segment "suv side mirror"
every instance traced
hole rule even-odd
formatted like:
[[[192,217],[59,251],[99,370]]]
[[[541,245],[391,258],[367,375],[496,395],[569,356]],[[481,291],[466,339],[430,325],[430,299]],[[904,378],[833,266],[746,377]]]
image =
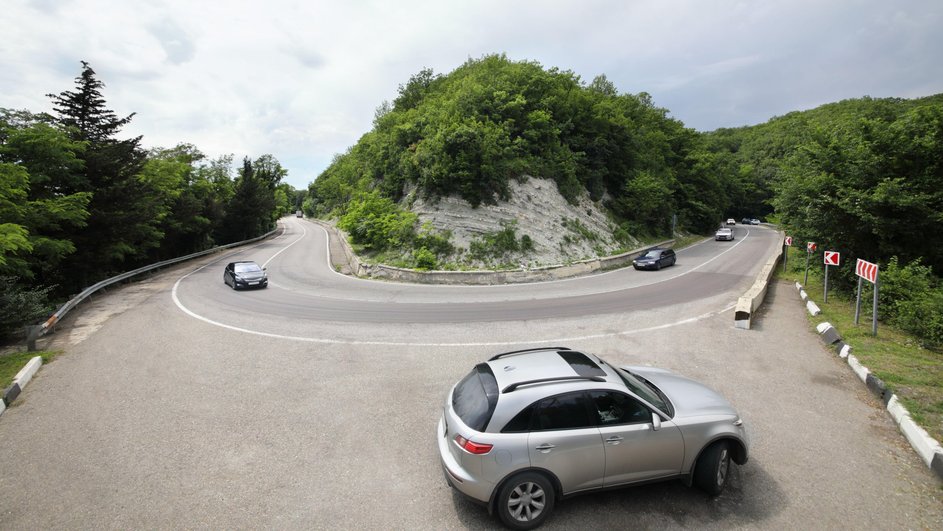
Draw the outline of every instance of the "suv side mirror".
[[[652,412],[652,419],[653,431],[659,431],[661,428],[661,421],[660,417],[658,413]]]

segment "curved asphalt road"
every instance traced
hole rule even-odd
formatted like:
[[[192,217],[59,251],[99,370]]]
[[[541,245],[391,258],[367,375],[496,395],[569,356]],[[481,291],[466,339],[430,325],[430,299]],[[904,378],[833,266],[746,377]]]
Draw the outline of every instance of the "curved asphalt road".
[[[678,252],[678,264],[658,271],[636,271],[630,268],[595,275],[552,282],[495,286],[436,286],[367,281],[340,275],[328,268],[326,231],[317,225],[294,218],[284,218],[285,232],[281,236],[198,270],[180,280],[175,288],[176,303],[183,309],[208,320],[249,330],[270,331],[293,322],[300,330],[310,323],[337,322],[384,324],[431,324],[553,319],[650,312],[674,306],[681,319],[703,314],[707,309],[698,303],[720,295],[724,301],[712,310],[722,310],[753,282],[756,272],[780,241],[777,233],[766,228],[742,226],[736,228],[737,240],[730,242],[706,241]],[[250,259],[266,265],[271,281],[268,289],[236,292],[222,288],[221,272],[223,261]]]

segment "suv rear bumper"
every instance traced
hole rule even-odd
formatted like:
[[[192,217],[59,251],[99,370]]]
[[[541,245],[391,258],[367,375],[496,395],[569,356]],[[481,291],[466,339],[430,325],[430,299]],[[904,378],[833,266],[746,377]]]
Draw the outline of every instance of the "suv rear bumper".
[[[440,418],[437,428],[437,441],[441,463],[447,482],[455,489],[477,503],[487,504],[490,499],[494,484],[482,481],[470,474],[452,454],[450,446],[453,442],[446,436],[444,418]],[[480,457],[487,459],[488,455]]]

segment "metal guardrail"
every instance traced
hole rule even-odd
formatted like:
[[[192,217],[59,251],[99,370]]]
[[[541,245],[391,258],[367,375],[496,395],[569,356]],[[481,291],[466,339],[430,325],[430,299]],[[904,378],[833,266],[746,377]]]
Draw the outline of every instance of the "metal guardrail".
[[[180,257],[167,260],[139,268],[101,281],[87,288],[64,304],[44,322],[38,325],[31,325],[26,327],[27,343],[27,350],[36,351],[35,341],[50,331],[58,321],[64,318],[66,314],[94,293],[102,289],[140,274],[178,263],[262,240],[274,235],[280,228],[275,229],[261,236],[247,240],[214,247],[207,250]]]

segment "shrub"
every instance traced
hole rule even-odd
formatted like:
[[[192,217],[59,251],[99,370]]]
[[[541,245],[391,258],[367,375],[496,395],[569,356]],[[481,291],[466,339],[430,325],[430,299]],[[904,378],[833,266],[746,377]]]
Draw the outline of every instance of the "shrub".
[[[477,239],[470,242],[469,249],[470,256],[475,259],[486,261],[492,258],[502,259],[511,254],[529,250],[533,248],[533,242],[531,238],[525,235],[519,241],[516,235],[516,220],[502,222],[503,230],[485,233],[481,239]]]
[[[349,233],[354,243],[361,244],[375,251],[381,251],[386,249],[403,247],[415,237],[415,227],[418,217],[414,213],[402,210],[390,199],[382,196],[376,191],[361,194],[351,202],[345,215],[341,217],[338,226]]]
[[[530,236],[525,234],[521,236],[520,241],[520,251],[525,252],[533,251],[534,247],[533,241]]]
[[[37,288],[31,288],[23,287],[20,279],[8,276],[0,276],[0,339],[6,339],[14,332],[29,324],[35,324],[53,311],[53,307],[46,297],[53,287]]]
[[[413,252],[413,256],[416,264],[416,269],[423,270],[432,270],[437,268],[437,258],[435,254],[424,246]]]
[[[879,298],[880,310],[886,320],[915,335],[926,342],[936,345],[943,344],[943,289],[939,285],[939,279],[933,275],[930,267],[922,265],[920,259],[915,260],[902,267],[899,263],[897,257],[893,257],[880,274]]]
[[[450,243],[451,233],[447,231],[440,233],[435,233],[430,223],[425,223],[413,243],[414,247],[418,249],[425,248],[431,252],[436,257],[442,257],[450,255],[454,252],[454,246]]]
[[[897,326],[914,334],[929,344],[937,347],[943,344],[943,291],[937,290],[915,300],[908,300],[897,304],[897,313],[893,320]]]

